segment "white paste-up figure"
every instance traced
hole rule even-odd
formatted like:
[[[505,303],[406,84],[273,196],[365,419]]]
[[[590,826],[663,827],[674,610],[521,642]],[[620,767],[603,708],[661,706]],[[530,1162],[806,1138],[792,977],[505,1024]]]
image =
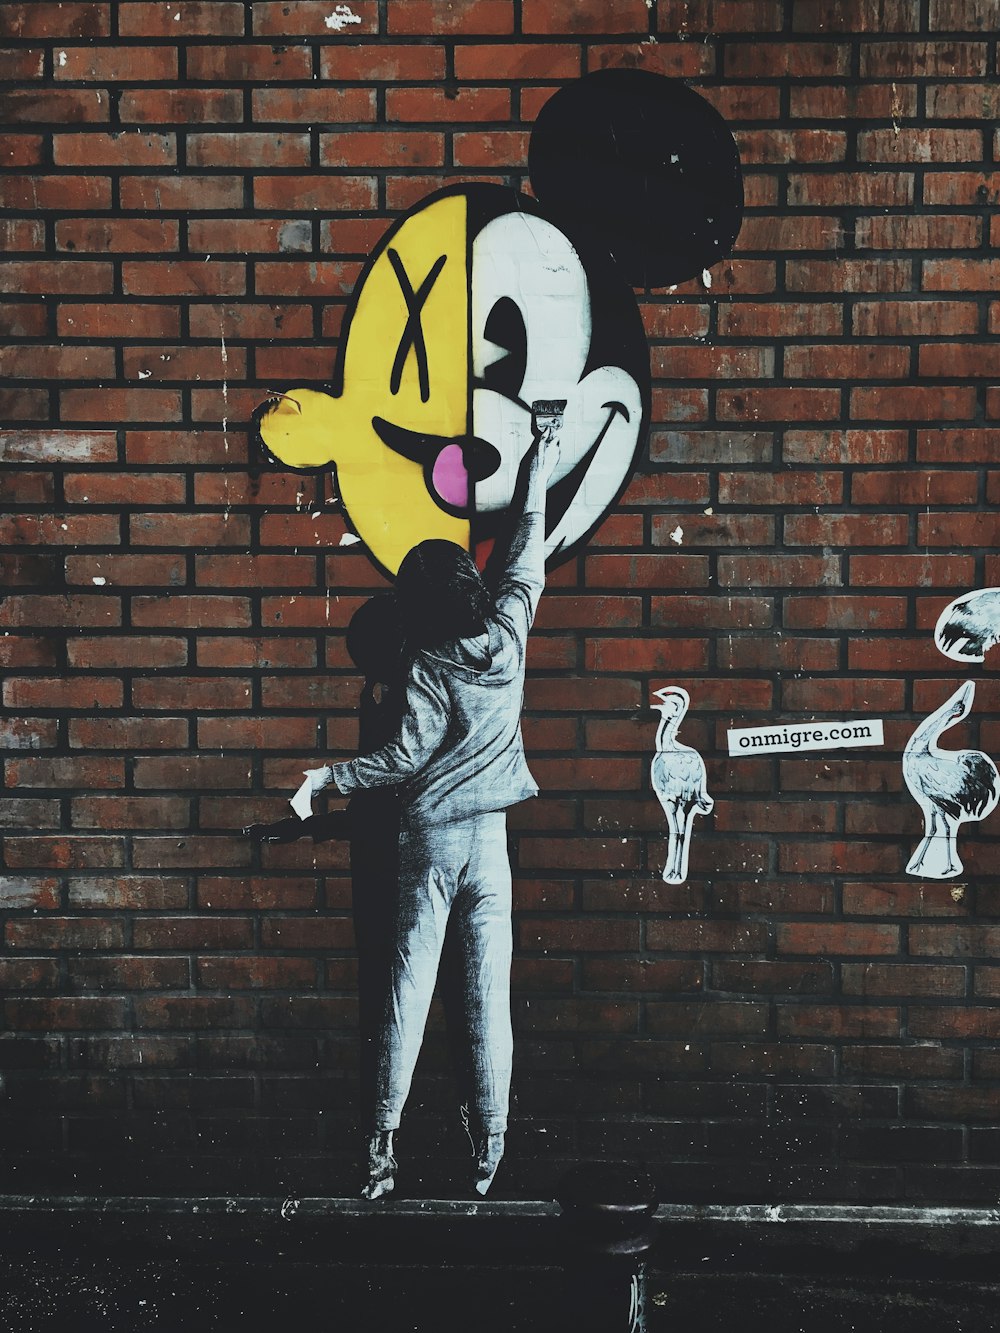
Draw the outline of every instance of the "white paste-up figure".
[[[946,656],[958,662],[984,662],[987,651],[1000,642],[1000,588],[988,588],[963,595],[950,603],[939,616],[934,635],[936,647]]]
[[[903,773],[907,786],[924,815],[925,827],[924,837],[907,866],[907,873],[922,878],[944,879],[961,875],[963,867],[957,852],[957,830],[962,822],[983,820],[994,810],[1000,797],[1000,774],[992,760],[983,752],[971,750],[944,751],[936,743],[943,732],[968,716],[975,696],[975,684],[969,680],[917,727],[906,746],[903,757]]]
[[[702,758],[695,750],[676,741],[677,732],[690,704],[689,694],[679,686],[669,686],[653,692],[660,702],[652,706],[662,715],[656,738],[656,752],[651,765],[652,786],[666,817],[668,828],[668,847],[663,879],[669,883],[683,883],[687,877],[689,850],[693,820],[696,814],[708,815],[715,805],[706,788],[706,768]]]

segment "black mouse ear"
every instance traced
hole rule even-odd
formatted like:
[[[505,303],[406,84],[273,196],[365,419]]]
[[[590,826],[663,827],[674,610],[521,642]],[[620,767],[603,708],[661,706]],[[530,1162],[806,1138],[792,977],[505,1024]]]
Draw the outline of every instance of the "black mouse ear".
[[[566,221],[570,234],[580,234],[610,250],[624,276],[633,286],[665,286],[685,281],[729,255],[742,221],[744,196],[738,148],[723,118],[710,104],[683,83],[645,71],[616,69],[595,72],[559,90],[543,107],[534,125],[529,148],[529,172],[533,191],[550,216]]]

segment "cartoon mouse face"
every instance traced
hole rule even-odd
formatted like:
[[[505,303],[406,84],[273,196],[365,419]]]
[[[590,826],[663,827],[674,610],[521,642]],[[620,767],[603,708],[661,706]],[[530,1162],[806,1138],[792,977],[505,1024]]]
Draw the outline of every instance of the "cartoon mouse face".
[[[634,294],[602,236],[575,235],[570,224],[530,197],[500,186],[469,184],[435,193],[392,226],[375,251],[360,280],[344,327],[336,381],[329,391],[294,387],[256,413],[259,437],[270,454],[296,468],[335,467],[339,493],[349,520],[377,563],[392,576],[411,547],[428,538],[448,539],[472,551],[481,565],[503,531],[523,461],[537,435],[533,407],[558,405],[560,462],[548,492],[547,529],[555,557],[564,557],[586,538],[611,508],[631,474],[649,420],[649,358]]]
[[[454,187],[425,201],[388,232],[364,273],[345,329],[340,384],[330,393],[295,387],[260,415],[259,433],[268,451],[290,466],[314,468],[333,463],[344,508],[357,532],[379,564],[392,574],[411,547],[428,537],[446,538],[482,555],[502,526],[523,460],[533,443],[532,404],[563,401],[560,466],[553,479],[549,523],[558,550],[568,550],[599,522],[626,483],[648,416],[648,360],[634,298],[608,262],[584,261],[569,239],[526,198],[499,186]],[[595,336],[595,323],[604,315],[605,336]]]

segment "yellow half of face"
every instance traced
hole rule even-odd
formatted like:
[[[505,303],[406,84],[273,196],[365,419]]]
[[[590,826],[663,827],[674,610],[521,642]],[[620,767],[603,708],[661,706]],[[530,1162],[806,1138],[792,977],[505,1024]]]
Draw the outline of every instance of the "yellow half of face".
[[[420,436],[461,436],[467,431],[469,410],[469,320],[467,202],[462,194],[441,197],[405,220],[378,254],[359,292],[343,353],[343,387],[340,398],[307,389],[292,389],[260,420],[260,434],[269,451],[289,466],[309,469],[334,464],[341,498],[355,530],[380,565],[393,575],[407,552],[422,540],[441,537],[469,549],[470,523],[441,509],[428,489],[418,443]],[[414,437],[413,458],[385,445],[373,424],[377,418]]]

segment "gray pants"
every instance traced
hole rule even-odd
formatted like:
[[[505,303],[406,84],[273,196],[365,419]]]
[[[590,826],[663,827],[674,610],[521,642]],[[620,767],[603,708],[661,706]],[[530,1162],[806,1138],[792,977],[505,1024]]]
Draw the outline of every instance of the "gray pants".
[[[441,825],[410,829],[404,818],[400,834],[399,906],[389,997],[379,1042],[375,1130],[396,1130],[410,1087],[432,997],[449,917],[454,913],[458,934],[464,1014],[471,1057],[472,1113],[482,1133],[502,1133],[506,1128],[513,1046],[510,1014],[511,916],[511,875],[507,849],[505,812],[495,812]]]

